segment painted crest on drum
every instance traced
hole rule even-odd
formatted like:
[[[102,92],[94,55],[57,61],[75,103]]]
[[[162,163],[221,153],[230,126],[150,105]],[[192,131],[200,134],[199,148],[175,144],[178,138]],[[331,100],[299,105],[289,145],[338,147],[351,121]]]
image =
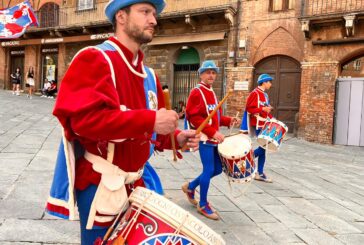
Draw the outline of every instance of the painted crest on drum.
[[[186,237],[179,234],[170,233],[166,233],[164,234],[159,234],[149,238],[140,243],[142,245],[192,245],[195,244]]]
[[[150,90],[148,92],[148,99],[149,105],[149,109],[153,110],[157,110],[158,106],[158,100],[155,92]]]

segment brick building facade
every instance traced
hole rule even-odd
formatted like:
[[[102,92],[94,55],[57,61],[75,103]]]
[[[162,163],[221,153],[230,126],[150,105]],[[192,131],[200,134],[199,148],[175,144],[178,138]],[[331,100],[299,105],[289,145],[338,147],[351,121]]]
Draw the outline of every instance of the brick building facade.
[[[289,126],[290,132],[294,132],[300,137],[310,141],[331,144],[335,136],[335,108],[337,79],[341,77],[364,77],[363,63],[364,51],[363,45],[364,35],[364,0],[351,1],[337,0],[320,1],[316,0],[216,0],[206,1],[184,0],[167,0],[167,7],[158,20],[157,35],[151,43],[143,47],[146,57],[146,64],[154,68],[163,84],[167,84],[172,92],[173,105],[178,107],[178,101],[185,101],[191,88],[198,82],[197,67],[204,59],[213,59],[222,68],[214,88],[220,98],[225,94],[227,89],[233,89],[234,93],[223,107],[229,115],[242,114],[248,93],[256,86],[256,78],[262,73],[268,73],[276,79],[269,94],[275,108],[274,116],[283,121]],[[41,88],[43,79],[48,77],[47,70],[55,64],[54,79],[60,82],[74,54],[83,47],[96,44],[111,35],[112,28],[102,13],[107,0],[40,1],[33,7],[37,10],[41,27],[29,29],[23,37],[19,39],[1,43],[0,54],[0,87],[10,89],[9,74],[17,64],[22,64],[25,72],[32,64],[36,69],[36,88]]]

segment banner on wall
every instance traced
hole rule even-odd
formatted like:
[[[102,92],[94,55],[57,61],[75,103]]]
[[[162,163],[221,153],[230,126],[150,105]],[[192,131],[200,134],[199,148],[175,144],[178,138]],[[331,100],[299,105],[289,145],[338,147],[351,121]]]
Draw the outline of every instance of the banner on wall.
[[[54,65],[46,65],[46,67],[47,71],[46,76],[48,80],[48,81],[52,81],[55,80],[55,72],[56,66]]]
[[[5,9],[0,10],[0,39],[12,39],[20,37],[25,32],[27,27],[32,26],[38,26],[38,21],[29,1],[25,1],[12,7]]]

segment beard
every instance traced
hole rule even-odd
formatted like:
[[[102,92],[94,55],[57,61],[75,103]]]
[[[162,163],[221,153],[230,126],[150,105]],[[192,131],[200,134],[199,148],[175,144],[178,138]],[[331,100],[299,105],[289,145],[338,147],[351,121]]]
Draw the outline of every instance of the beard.
[[[126,26],[125,31],[128,36],[136,42],[140,44],[143,44],[151,42],[153,38],[153,34],[149,34],[148,28],[149,29],[152,27],[144,28],[139,27],[136,25],[134,25],[129,22]]]

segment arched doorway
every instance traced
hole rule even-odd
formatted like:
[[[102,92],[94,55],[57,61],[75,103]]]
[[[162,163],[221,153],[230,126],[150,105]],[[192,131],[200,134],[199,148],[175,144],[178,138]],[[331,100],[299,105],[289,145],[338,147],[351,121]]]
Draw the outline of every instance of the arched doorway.
[[[52,2],[49,2],[45,4],[40,8],[38,16],[40,23],[39,22],[40,27],[51,27],[58,26],[59,22],[59,5],[56,4]]]
[[[300,90],[301,72],[300,63],[290,57],[278,55],[269,57],[259,62],[255,67],[256,67],[254,75],[254,85],[256,85],[257,78],[260,74],[267,73],[271,75],[274,79],[271,89],[268,92],[271,105],[275,108],[272,112],[274,117],[283,122],[288,126],[289,132],[293,132],[296,125],[296,115],[299,110]]]
[[[190,92],[192,88],[196,86],[199,81],[198,70],[200,62],[199,54],[198,54],[197,50],[191,47],[187,46],[183,46],[178,52],[180,53],[177,56],[176,62],[174,65],[174,70],[173,93],[173,107],[178,107],[178,101],[183,101],[186,105],[186,101]]]
[[[350,145],[359,146],[364,146],[364,54],[351,60],[341,65],[341,74],[336,83],[335,115],[334,136],[334,144]]]

